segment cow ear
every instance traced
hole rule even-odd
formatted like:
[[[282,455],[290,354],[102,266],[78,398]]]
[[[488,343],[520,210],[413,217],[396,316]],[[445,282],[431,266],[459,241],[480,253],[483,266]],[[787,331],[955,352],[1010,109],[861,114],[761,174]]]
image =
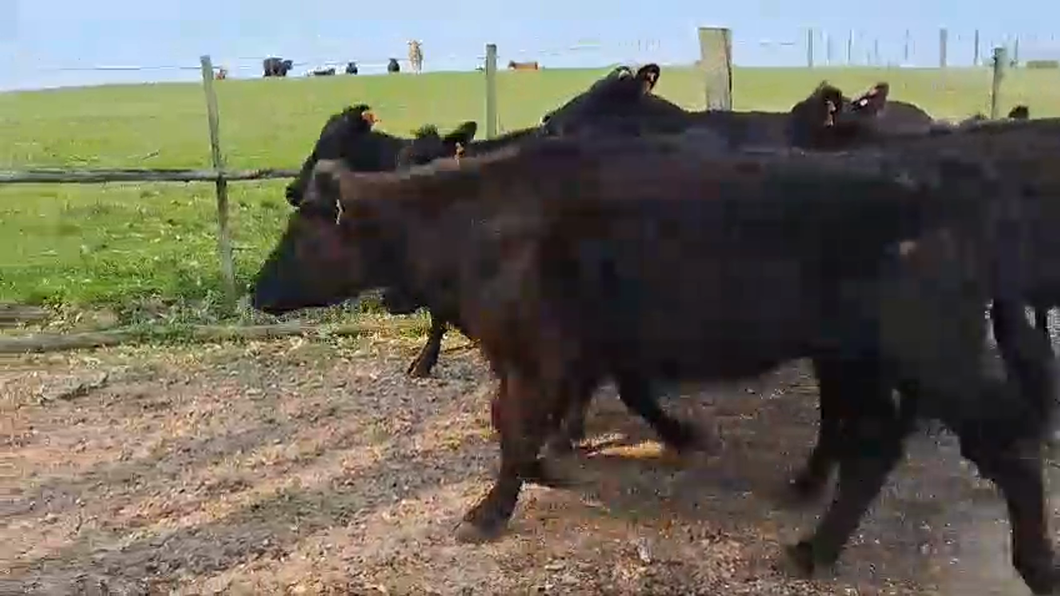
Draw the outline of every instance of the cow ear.
[[[477,123],[474,121],[466,121],[444,136],[441,140],[447,145],[466,145],[473,141],[477,130]]]
[[[862,95],[851,102],[851,109],[862,114],[870,114],[875,115],[882,111],[885,106],[888,99],[889,91],[889,84],[885,82],[879,82]]]
[[[661,70],[658,64],[654,63],[650,63],[641,67],[636,74],[636,78],[644,83],[644,89],[646,94],[652,92],[661,74]]]

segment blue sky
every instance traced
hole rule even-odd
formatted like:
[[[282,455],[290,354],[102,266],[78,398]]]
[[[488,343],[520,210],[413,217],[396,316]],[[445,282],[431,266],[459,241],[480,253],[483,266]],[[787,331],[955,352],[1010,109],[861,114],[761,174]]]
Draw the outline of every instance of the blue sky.
[[[687,64],[697,57],[696,26],[728,26],[734,30],[734,61],[741,65],[797,66],[805,63],[805,29],[811,26],[832,37],[833,59],[845,63],[847,31],[855,31],[854,62],[863,63],[878,38],[881,62],[903,63],[905,30],[911,30],[910,64],[921,66],[938,64],[938,27],[950,28],[950,64],[970,64],[973,53],[973,31],[980,28],[983,49],[1020,37],[1022,58],[1060,57],[1060,37],[1051,31],[1060,20],[1060,2],[1045,0],[1020,2],[1018,11],[997,11],[985,0],[847,0],[750,0],[722,3],[685,0],[655,0],[635,3],[618,0],[407,0],[393,4],[344,0],[194,0],[149,2],[144,0],[0,0],[0,89],[161,80],[197,80],[198,55],[207,53],[237,76],[260,76],[260,60],[269,54],[294,58],[298,74],[314,65],[357,60],[365,73],[379,70],[389,56],[404,58],[408,38],[423,41],[426,70],[468,70],[480,61],[485,42],[498,43],[502,64],[509,59],[536,59],[546,67],[600,66],[620,61]],[[825,64],[828,44],[820,33],[815,44],[818,64]],[[105,67],[158,67],[136,71],[87,69]]]

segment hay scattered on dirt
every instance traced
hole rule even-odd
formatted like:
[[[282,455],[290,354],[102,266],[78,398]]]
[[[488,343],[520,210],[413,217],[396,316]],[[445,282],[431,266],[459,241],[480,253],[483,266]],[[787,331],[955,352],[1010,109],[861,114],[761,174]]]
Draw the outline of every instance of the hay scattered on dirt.
[[[719,456],[697,463],[662,459],[650,431],[627,415],[608,388],[588,421],[594,452],[579,463],[583,481],[577,490],[527,489],[507,535],[494,544],[477,547],[454,544],[451,532],[462,513],[485,491],[496,464],[496,450],[488,424],[488,399],[493,385],[475,351],[446,352],[433,379],[411,380],[402,374],[417,345],[409,340],[336,340],[327,344],[296,338],[272,342],[160,350],[148,347],[19,359],[0,362],[0,468],[16,471],[0,491],[15,498],[0,502],[0,562],[15,593],[50,594],[94,593],[259,594],[923,594],[958,586],[966,593],[1027,593],[1008,565],[1000,502],[959,465],[951,443],[940,449],[924,437],[844,556],[837,578],[798,582],[774,567],[780,546],[812,527],[816,512],[792,511],[777,505],[777,488],[805,455],[814,432],[816,392],[804,369],[792,367],[757,381],[720,388],[684,388],[689,397],[668,403],[682,415],[716,427],[724,444]]]

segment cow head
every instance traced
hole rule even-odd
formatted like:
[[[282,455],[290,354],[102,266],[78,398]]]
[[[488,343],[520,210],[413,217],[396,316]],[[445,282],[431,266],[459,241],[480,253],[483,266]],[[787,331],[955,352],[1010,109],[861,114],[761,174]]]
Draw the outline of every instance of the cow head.
[[[456,156],[463,153],[463,148],[470,144],[474,139],[477,129],[477,123],[473,121],[466,121],[444,136],[439,133],[436,127],[430,126],[421,127],[414,135],[413,140],[399,153],[396,167],[400,168],[429,163],[435,159]]]
[[[808,97],[795,104],[789,112],[788,135],[789,143],[795,147],[808,148],[825,148],[834,132],[837,118],[847,101],[840,89],[823,80],[811,93]]]
[[[889,84],[885,82],[879,82],[862,95],[856,98],[849,103],[847,113],[859,117],[875,117],[881,114],[886,107],[889,93]]]
[[[294,206],[300,202],[305,191],[313,168],[318,161],[324,159],[334,159],[344,161],[350,169],[357,171],[379,171],[392,169],[394,156],[385,151],[385,143],[381,142],[382,133],[373,132],[373,126],[378,120],[367,104],[361,104],[344,109],[327,120],[313,149],[304,162],[299,174],[286,188],[286,198]]]
[[[661,74],[661,69],[656,63],[650,63],[639,68],[634,77],[640,81],[644,87],[644,93],[647,94],[653,92],[656,85]]]
[[[669,119],[683,113],[680,107],[652,94],[662,71],[657,64],[651,63],[641,67],[635,72],[627,66],[620,66],[563,105],[543,116],[541,123],[546,133],[553,135],[566,135],[592,131],[618,132],[639,130],[643,122],[661,118]]]
[[[397,284],[400,280],[391,278],[401,269],[395,250],[400,245],[384,234],[384,212],[389,205],[387,201],[358,200],[361,190],[366,198],[372,196],[372,190],[358,188],[358,176],[374,175],[352,173],[336,160],[322,160],[312,167],[304,197],[290,217],[286,230],[256,276],[250,302],[254,308],[275,315],[305,308],[330,306],[354,297],[364,290]]]

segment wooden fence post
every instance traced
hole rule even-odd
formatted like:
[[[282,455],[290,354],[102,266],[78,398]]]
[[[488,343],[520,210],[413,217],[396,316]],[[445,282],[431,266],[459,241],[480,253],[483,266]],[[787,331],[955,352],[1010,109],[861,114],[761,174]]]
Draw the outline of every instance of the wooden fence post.
[[[997,119],[999,114],[1000,106],[1000,95],[1003,78],[1008,64],[1007,49],[1003,46],[997,46],[993,52],[993,61],[990,116],[991,119]]]
[[[235,303],[236,297],[233,256],[229,225],[227,182],[224,176],[224,158],[220,147],[219,130],[219,115],[216,95],[213,84],[214,80],[213,66],[209,54],[200,57],[207,112],[213,168],[217,171],[216,192],[218,227],[218,245],[222,278],[226,295],[231,304]]]
[[[732,95],[732,65],[731,30],[726,28],[720,28],[698,27],[698,34],[700,49],[700,69],[704,78],[705,86],[705,104],[707,110],[716,110],[731,111],[733,102]]]
[[[812,69],[815,65],[814,58],[814,29],[810,27],[807,31],[806,49],[807,51],[807,67]]]
[[[948,64],[948,30],[942,27],[939,31],[939,67],[943,69],[947,68]]]
[[[486,94],[485,96],[486,138],[491,139],[497,137],[498,120],[497,97],[497,84],[496,80],[497,72],[497,44],[486,44],[486,50],[485,65],[484,69],[485,73]]]

